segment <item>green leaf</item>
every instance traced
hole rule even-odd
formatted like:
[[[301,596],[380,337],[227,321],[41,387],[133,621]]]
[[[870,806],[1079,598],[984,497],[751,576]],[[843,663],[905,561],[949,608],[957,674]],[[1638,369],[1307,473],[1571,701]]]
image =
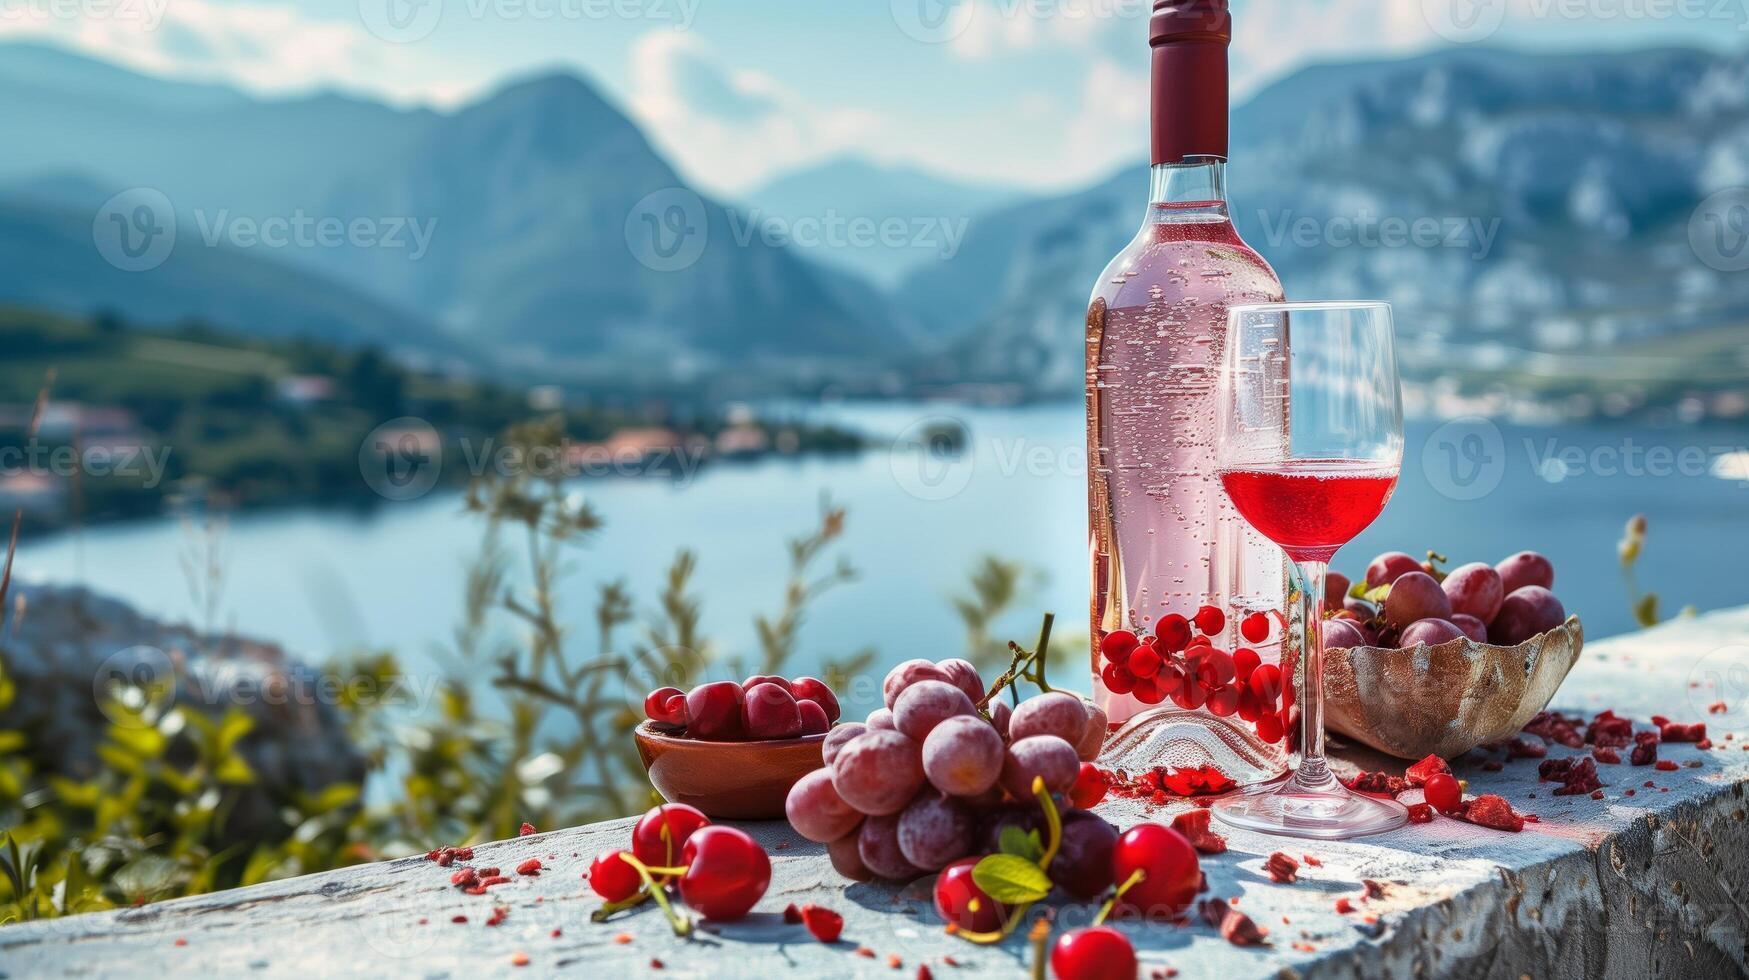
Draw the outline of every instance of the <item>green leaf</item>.
[[[973,869],[973,882],[995,900],[1004,904],[1023,904],[1041,900],[1049,894],[1052,884],[1045,872],[1035,863],[1024,858],[1009,854],[993,854],[982,858]]]
[[[1020,857],[1036,864],[1043,856],[1044,846],[1037,830],[1027,831],[1011,825],[1003,828],[1000,835],[999,848],[1001,853]]]

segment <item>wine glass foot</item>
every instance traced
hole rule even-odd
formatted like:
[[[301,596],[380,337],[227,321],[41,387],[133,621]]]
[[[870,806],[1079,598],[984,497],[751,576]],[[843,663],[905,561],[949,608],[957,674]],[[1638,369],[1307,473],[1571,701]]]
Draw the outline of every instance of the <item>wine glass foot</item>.
[[[1308,790],[1291,779],[1273,783],[1215,801],[1212,808],[1216,819],[1231,826],[1271,834],[1329,840],[1353,838],[1385,832],[1403,825],[1407,820],[1407,809],[1401,803],[1356,794],[1339,784],[1331,789]]]

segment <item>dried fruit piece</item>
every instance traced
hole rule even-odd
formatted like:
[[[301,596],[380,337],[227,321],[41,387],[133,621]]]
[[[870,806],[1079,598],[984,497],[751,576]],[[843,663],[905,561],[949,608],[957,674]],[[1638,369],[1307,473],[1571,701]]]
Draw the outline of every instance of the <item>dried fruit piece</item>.
[[[1422,803],[1408,805],[1408,819],[1410,823],[1428,823],[1432,821],[1434,816],[1433,808],[1428,804]]]
[[[1429,776],[1439,773],[1451,775],[1452,771],[1446,761],[1438,756],[1430,754],[1411,766],[1405,771],[1404,778],[1409,786],[1424,786]]]
[[[1494,794],[1485,794],[1463,804],[1455,815],[1467,822],[1478,825],[1511,832],[1520,832],[1528,818],[1515,812],[1504,798]]]
[[[1255,924],[1249,917],[1230,907],[1226,899],[1212,898],[1203,901],[1198,908],[1205,922],[1216,928],[1227,941],[1238,946],[1256,946],[1265,944],[1267,932]]]
[[[1355,792],[1371,795],[1395,797],[1410,788],[1411,783],[1407,779],[1380,771],[1363,771],[1352,780],[1345,783],[1347,787]]]
[[[1287,854],[1278,851],[1271,854],[1265,862],[1264,869],[1275,883],[1289,884],[1297,881],[1297,873],[1300,863]]]
[[[1663,742],[1697,743],[1706,738],[1706,727],[1704,723],[1683,724],[1674,722],[1666,722],[1660,725],[1660,735]]]
[[[1210,830],[1211,812],[1206,809],[1194,809],[1176,816],[1172,822],[1172,827],[1185,837],[1198,852],[1205,854],[1217,854],[1227,851],[1227,842],[1224,837]]]
[[[809,933],[821,942],[828,943],[837,941],[842,932],[844,921],[840,914],[832,910],[811,903],[803,906],[800,911],[802,922]]]

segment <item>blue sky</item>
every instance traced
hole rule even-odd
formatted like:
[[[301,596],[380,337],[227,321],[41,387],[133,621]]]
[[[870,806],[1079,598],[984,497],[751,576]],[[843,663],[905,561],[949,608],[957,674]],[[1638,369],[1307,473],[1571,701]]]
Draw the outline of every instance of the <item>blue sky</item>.
[[[917,165],[957,176],[1044,189],[1080,186],[1142,156],[1146,135],[1146,0],[0,0],[0,37],[51,41],[159,75],[225,80],[264,94],[293,94],[335,86],[398,102],[455,105],[484,94],[509,77],[561,67],[588,75],[634,115],[687,177],[719,193],[741,192],[783,172],[846,153]],[[1236,98],[1311,61],[1403,55],[1454,42],[1564,50],[1672,43],[1743,49],[1749,0],[1232,0],[1237,24],[1232,67]]]

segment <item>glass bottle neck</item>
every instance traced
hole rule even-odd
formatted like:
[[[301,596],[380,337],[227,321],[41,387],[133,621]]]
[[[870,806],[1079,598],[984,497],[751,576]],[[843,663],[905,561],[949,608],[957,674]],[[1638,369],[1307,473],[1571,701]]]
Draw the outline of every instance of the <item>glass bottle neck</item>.
[[[1154,223],[1194,221],[1227,220],[1229,216],[1226,197],[1225,171],[1226,161],[1219,157],[1192,157],[1178,162],[1155,165],[1151,168],[1149,222]]]

